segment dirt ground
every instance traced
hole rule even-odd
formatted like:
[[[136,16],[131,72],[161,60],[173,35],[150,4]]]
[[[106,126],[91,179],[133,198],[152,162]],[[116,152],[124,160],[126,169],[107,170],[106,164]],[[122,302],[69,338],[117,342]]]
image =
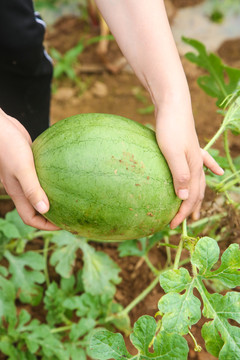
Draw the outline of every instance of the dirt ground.
[[[124,62],[123,57],[115,41],[110,41],[109,50],[104,60],[97,55],[96,45],[88,46],[79,57],[79,64],[76,70],[81,80],[80,88],[67,79],[53,82],[55,91],[52,98],[51,113],[51,121],[54,123],[66,117],[80,113],[97,112],[122,115],[144,124],[149,123],[154,126],[154,114],[140,114],[139,110],[151,104],[150,98],[128,66]],[[182,57],[183,64],[191,92],[193,110],[199,139],[202,146],[215,133],[219,126],[221,118],[216,112],[215,100],[208,97],[198,86],[196,80],[199,75],[203,74],[203,71]],[[122,270],[121,275],[123,280],[118,286],[116,300],[124,306],[128,305],[153,279],[153,275],[144,262],[139,264],[139,258],[133,257],[119,258],[115,244],[95,244],[96,248],[106,251],[119,265]],[[49,29],[46,38],[46,45],[49,50],[53,47],[62,53],[72,48],[84,37],[91,37],[98,34],[98,28],[79,19],[71,16],[60,19],[53,27]],[[138,317],[144,314],[155,315],[158,301],[163,294],[161,287],[157,286],[130,314],[132,322],[136,321]],[[227,41],[219,47],[218,53],[226,64],[240,68],[240,38],[235,40]],[[201,353],[195,353],[192,346],[189,355],[189,359],[202,360],[211,360],[216,359],[206,352],[203,341],[200,335],[200,329],[204,320],[191,329],[203,349]],[[160,262],[163,266],[166,258],[165,249],[159,248],[154,248],[150,255],[154,265],[159,267]],[[231,138],[231,151],[233,155],[239,155],[240,151],[239,137]],[[45,315],[42,306],[29,309],[37,319],[44,321]],[[193,5],[196,1],[173,0],[172,3],[176,11],[180,6]],[[28,249],[41,248],[42,244],[41,240],[37,239],[28,245]],[[207,191],[205,202],[205,210],[211,200],[211,192]],[[1,203],[0,207],[1,215],[6,212],[5,206],[12,206]],[[115,73],[111,71],[114,64],[114,71],[121,63],[123,68]],[[130,353],[135,351],[127,338]],[[51,277],[58,279],[52,268]],[[236,237],[230,240],[237,242],[240,238]],[[221,150],[221,143],[217,142],[217,147]],[[187,340],[192,344],[191,338],[187,336]],[[221,244],[223,249],[229,244]]]

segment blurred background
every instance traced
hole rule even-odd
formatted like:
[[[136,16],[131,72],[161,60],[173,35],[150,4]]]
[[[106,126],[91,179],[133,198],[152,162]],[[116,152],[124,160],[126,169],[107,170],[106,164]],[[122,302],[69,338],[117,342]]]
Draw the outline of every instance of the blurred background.
[[[96,8],[93,0],[35,0],[35,8],[39,11],[47,26],[45,45],[55,64],[54,79],[52,89],[51,123],[78,113],[93,112],[112,113],[128,117],[142,123],[154,125],[154,109],[148,94],[139,82],[126,61]],[[190,87],[197,130],[202,146],[215,132],[219,126],[219,118],[216,113],[215,100],[208,97],[198,86],[196,82],[198,77],[205,71],[186,60],[184,56],[187,51],[192,50],[187,44],[182,41],[182,36],[193,38],[202,42],[206,47],[207,51],[216,53],[226,65],[240,68],[240,8],[238,0],[165,0],[165,4],[172,30],[182,61]],[[232,149],[235,153],[240,151],[233,139]],[[211,125],[208,121],[211,116]]]

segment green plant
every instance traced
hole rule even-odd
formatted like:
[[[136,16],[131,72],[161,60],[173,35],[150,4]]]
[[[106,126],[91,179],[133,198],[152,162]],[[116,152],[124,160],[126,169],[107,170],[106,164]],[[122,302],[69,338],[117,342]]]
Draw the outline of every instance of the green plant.
[[[215,0],[210,0],[205,3],[204,7],[205,13],[209,16],[210,20],[214,22],[219,23],[223,22],[226,16],[230,14],[235,14],[233,15],[239,14],[239,4],[234,0],[221,0],[223,1]]]
[[[211,214],[187,225],[185,220],[182,227],[172,230],[167,227],[153,235],[119,243],[118,250],[120,257],[135,256],[139,258],[139,262],[145,262],[153,274],[153,281],[124,308],[114,300],[116,287],[121,280],[119,276],[120,269],[113,260],[102,251],[97,251],[89,239],[76,236],[65,231],[53,232],[38,231],[24,224],[15,210],[7,214],[5,219],[0,219],[0,323],[0,351],[11,360],[36,360],[40,358],[44,360],[85,360],[87,356],[96,359],[139,359],[184,360],[188,358],[189,347],[185,337],[189,335],[196,351],[202,350],[192,332],[192,328],[202,317],[206,319],[201,331],[208,352],[221,360],[240,359],[240,332],[239,328],[240,292],[230,290],[240,286],[240,251],[238,243],[233,243],[221,252],[218,243],[228,239],[235,225],[229,222],[229,211],[239,219],[240,204],[232,198],[234,194],[239,194],[240,157],[232,158],[227,137],[230,130],[235,136],[239,136],[240,110],[238,85],[240,78],[240,70],[226,67],[216,55],[208,54],[202,44],[193,40],[184,39],[197,50],[197,54],[186,55],[190,60],[201,66],[210,73],[199,80],[200,86],[210,95],[216,98],[219,109],[219,117],[224,116],[218,131],[205,147],[212,154],[225,170],[225,174],[221,179],[207,172],[207,183],[216,193],[224,199],[224,206]],[[130,354],[120,333],[114,333],[118,330],[127,335],[131,332],[129,312],[153,290],[159,283],[165,293],[159,300],[155,318],[147,315],[141,316],[134,325],[130,339],[137,351],[136,355]],[[157,246],[166,249],[166,264],[151,263],[150,252]],[[37,306],[43,306],[47,317],[42,321],[36,318],[35,312],[30,312]],[[212,147],[219,136],[223,136],[223,146],[225,153],[221,154]],[[34,239],[41,239],[42,245],[39,249],[28,249]],[[178,246],[172,243],[172,236],[180,238]],[[81,259],[81,266],[76,267],[76,259]],[[183,250],[185,257],[181,258]]]
[[[89,332],[97,326],[115,327],[128,332],[130,328],[128,315],[123,315],[120,319],[112,318],[114,314],[122,310],[122,306],[114,301],[115,287],[120,281],[119,273],[120,269],[105,253],[96,250],[83,238],[78,238],[71,234],[63,231],[57,232],[38,231],[24,224],[15,210],[6,215],[6,219],[0,219],[0,258],[8,261],[8,269],[0,265],[0,351],[11,359],[36,359],[40,356],[44,359],[85,359],[88,351]],[[23,307],[19,313],[16,306],[16,299],[22,304],[30,304],[32,308],[42,303],[46,313],[46,322],[42,323]],[[26,251],[25,246],[37,237],[42,237],[43,249],[35,251]],[[77,250],[83,251],[83,266],[73,275],[73,269]],[[60,282],[50,279],[48,269],[48,261],[55,269],[60,278]]]
[[[193,234],[188,235],[186,220],[183,224],[181,239],[177,248],[173,268],[168,268],[172,257],[168,255],[167,268],[159,273],[157,269],[152,269],[159,277],[160,284],[166,294],[159,300],[157,316],[161,318],[156,321],[153,317],[143,316],[135,323],[133,331],[130,337],[132,343],[138,351],[137,355],[131,355],[127,350],[122,336],[105,330],[99,330],[94,333],[91,339],[91,356],[101,360],[126,358],[131,359],[154,359],[170,360],[174,359],[183,360],[188,358],[188,346],[184,335],[189,334],[194,342],[194,351],[202,351],[191,331],[191,327],[198,322],[203,315],[207,320],[201,331],[208,351],[221,360],[230,359],[240,359],[240,332],[238,327],[228,321],[233,320],[239,324],[240,298],[240,293],[235,291],[229,291],[224,295],[217,293],[210,293],[207,287],[212,285],[214,290],[224,288],[230,290],[240,285],[240,250],[238,244],[231,244],[222,255],[220,265],[218,264],[220,251],[217,241],[209,236],[199,237]],[[225,116],[217,134],[210,140],[204,149],[209,150],[219,136],[223,134],[225,155],[221,162],[226,169],[225,175],[222,180],[209,174],[207,179],[210,186],[217,192],[224,192],[226,203],[231,204],[239,217],[239,203],[232,201],[228,190],[239,192],[240,178],[239,157],[233,161],[230,153],[227,135],[229,130],[235,135],[240,135],[240,93],[239,88],[240,70],[231,68],[223,64],[215,54],[207,54],[204,45],[195,40],[184,38],[184,41],[193,46],[199,53],[189,53],[185,56],[191,61],[204,68],[209,73],[198,79],[199,86],[209,95],[217,98],[217,105],[222,109],[220,113]],[[186,268],[179,267],[181,255],[183,248],[188,249],[192,268],[191,274]],[[164,233],[165,245],[171,249],[172,245],[169,242],[169,233]],[[218,152],[214,151],[211,153],[219,159]],[[192,292],[195,288],[198,292],[198,297]],[[226,235],[221,234],[218,240],[223,239]],[[199,296],[203,304],[202,311]],[[225,227],[222,232],[228,231]],[[135,255],[136,250],[132,249]],[[127,249],[130,244],[126,244]]]
[[[113,35],[107,35],[105,36],[98,36],[88,39],[80,40],[76,46],[65,52],[65,54],[62,54],[54,48],[50,49],[50,54],[54,60],[55,64],[54,65],[54,69],[53,78],[58,79],[65,76],[71,80],[76,84],[79,85],[80,81],[78,76],[74,68],[78,60],[79,55],[89,46],[102,40],[103,39],[113,40]]]

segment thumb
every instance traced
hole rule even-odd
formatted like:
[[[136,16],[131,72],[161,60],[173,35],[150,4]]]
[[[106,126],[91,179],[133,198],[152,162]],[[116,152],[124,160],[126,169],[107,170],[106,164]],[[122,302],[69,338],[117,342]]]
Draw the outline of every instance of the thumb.
[[[172,174],[175,192],[178,197],[182,200],[187,200],[189,195],[190,170],[185,156],[182,156],[174,154],[170,154],[168,153],[165,157],[168,163],[168,165]]]
[[[47,196],[41,186],[38,179],[35,169],[33,164],[32,163],[33,166],[28,166],[30,167],[26,168],[17,174],[17,179],[19,182],[22,188],[22,190],[25,196],[31,204],[35,209],[35,210],[41,214],[42,214],[46,213],[49,209],[49,202]]]

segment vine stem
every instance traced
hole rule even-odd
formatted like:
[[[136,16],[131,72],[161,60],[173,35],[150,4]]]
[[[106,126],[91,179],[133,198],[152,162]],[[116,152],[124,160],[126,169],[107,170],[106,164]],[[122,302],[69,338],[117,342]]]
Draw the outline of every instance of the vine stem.
[[[0,200],[9,200],[12,198],[8,195],[0,195]]]
[[[179,245],[177,250],[173,267],[174,270],[178,269],[180,259],[183,247],[184,238],[188,237],[187,236],[187,223],[186,219],[185,219],[182,224],[182,235],[180,239]]]
[[[159,246],[164,246],[168,248],[172,248],[177,249],[178,247],[179,246],[168,243],[159,243],[157,244],[159,248]]]
[[[72,325],[65,325],[67,326],[63,326],[56,328],[54,328],[49,331],[52,333],[56,333],[66,331],[71,329]]]
[[[224,132],[225,126],[221,126],[219,129],[212,138],[207,144],[204,148],[204,150],[208,151],[215,142],[221,135]]]
[[[147,288],[145,288],[143,292],[138,295],[130,304],[116,315],[112,315],[107,318],[106,317],[106,322],[108,322],[114,320],[114,319],[126,316],[132,309],[148,295],[157,284],[159,281],[159,275],[167,270],[165,269],[163,269],[158,272],[158,275]],[[180,265],[184,265],[190,262],[190,258],[188,258],[183,260],[178,264]],[[172,266],[169,266],[168,269],[172,269],[173,268],[173,264]]]
[[[199,346],[196,339],[190,330],[190,328],[188,332],[192,339],[194,343],[194,351],[199,352],[203,349],[202,348],[200,345]]]
[[[229,166],[232,171],[236,177],[240,180],[240,177],[237,172],[237,169],[236,169],[231,156],[230,151],[228,139],[228,132],[229,131],[225,130],[224,135],[224,148],[226,155]]]
[[[164,236],[164,238],[166,249],[167,261],[166,265],[168,266],[171,265],[171,246],[168,245],[170,245],[169,242],[169,236]]]
[[[49,287],[50,283],[50,281],[48,271],[48,264],[47,262],[49,242],[50,242],[50,237],[46,237],[44,243],[44,261],[45,259],[44,271],[47,287]]]
[[[159,271],[152,263],[149,259],[147,255],[146,255],[143,257],[146,263],[152,272],[156,275],[158,275]]]

